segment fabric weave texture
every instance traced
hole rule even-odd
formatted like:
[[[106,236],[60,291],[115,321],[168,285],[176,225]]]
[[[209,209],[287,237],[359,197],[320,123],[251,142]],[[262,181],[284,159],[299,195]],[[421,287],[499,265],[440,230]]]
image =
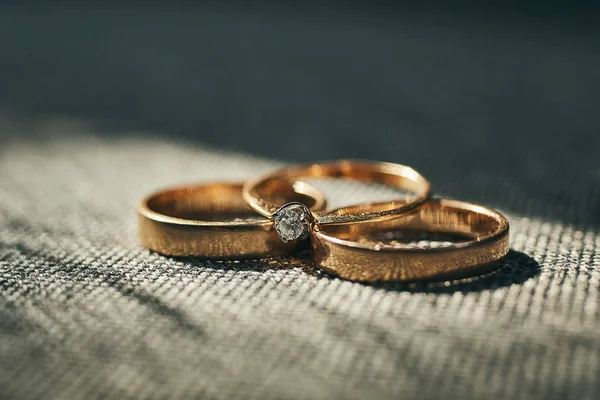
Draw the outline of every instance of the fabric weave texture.
[[[50,5],[0,5],[0,399],[544,399],[598,399],[600,391],[600,34],[594,7],[578,16],[563,2],[497,2],[477,12],[469,2],[410,2],[415,8],[391,6],[401,2],[54,2]],[[198,182],[242,180],[288,162],[359,158],[412,165],[431,181],[435,194],[497,208],[510,219],[512,252],[498,274],[469,283],[446,286],[363,285],[317,273],[307,257],[227,263],[172,259],[145,250],[137,240],[135,206],[141,197],[161,187]],[[384,189],[329,181],[320,183],[332,207],[389,196]],[[527,16],[543,4],[556,11]]]
[[[179,183],[246,179],[281,163],[189,144],[129,135],[109,138],[85,132],[85,127],[56,124],[43,128],[57,134],[44,140],[14,139],[5,141],[0,160],[0,397],[33,399],[148,398],[324,398],[530,398],[596,398],[600,368],[599,335],[600,239],[597,230],[509,212],[513,250],[499,274],[474,282],[442,287],[358,284],[323,275],[312,270],[309,259],[259,260],[233,263],[170,259],[143,249],[136,239],[135,205],[141,196],[157,188]],[[321,185],[334,206],[378,197],[377,191],[363,191],[360,186],[325,183]]]

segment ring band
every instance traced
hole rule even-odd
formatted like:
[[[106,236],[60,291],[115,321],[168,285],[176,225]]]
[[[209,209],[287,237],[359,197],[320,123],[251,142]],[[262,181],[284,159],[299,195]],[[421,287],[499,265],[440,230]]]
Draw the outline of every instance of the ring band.
[[[243,194],[244,198],[252,208],[260,214],[276,221],[277,230],[283,241],[293,240],[299,237],[313,225],[338,224],[352,223],[370,220],[375,221],[391,218],[410,210],[426,202],[430,196],[430,184],[425,178],[412,168],[398,164],[357,160],[342,160],[302,166],[295,166],[283,168],[257,179],[246,182],[243,188]],[[299,203],[291,205],[273,202],[266,198],[264,192],[274,183],[281,180],[294,181],[303,178],[324,178],[346,178],[373,183],[380,183],[414,193],[402,201],[379,203],[347,207],[333,212],[323,213],[311,213]],[[286,232],[280,231],[278,221],[284,220]],[[304,182],[296,182],[295,186],[303,187]]]
[[[168,189],[150,195],[141,201],[138,208],[139,235],[143,245],[152,250],[167,256],[192,256],[223,259],[241,259],[274,257],[286,255],[294,251],[296,245],[283,243],[273,228],[273,222],[255,213],[242,198],[242,183],[214,183],[194,186],[185,186]],[[266,197],[273,201],[296,201],[305,203],[315,210],[323,210],[326,205],[324,196],[309,184],[294,188],[290,182],[280,181],[270,183]]]
[[[422,280],[438,281],[460,279],[492,272],[501,266],[501,261],[509,249],[509,224],[506,218],[497,212],[481,206],[459,201],[440,199],[426,203],[414,211],[390,220],[375,223],[369,222],[347,225],[322,225],[312,232],[312,241],[315,264],[322,270],[346,279],[367,282],[390,281],[410,282]],[[357,241],[375,233],[389,232],[395,230],[409,230],[453,234],[467,237],[467,241],[455,243],[448,246],[423,248],[399,247],[389,244]]]

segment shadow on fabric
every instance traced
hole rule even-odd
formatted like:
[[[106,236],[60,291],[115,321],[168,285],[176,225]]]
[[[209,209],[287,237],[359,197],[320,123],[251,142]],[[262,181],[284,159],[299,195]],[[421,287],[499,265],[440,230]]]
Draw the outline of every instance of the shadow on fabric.
[[[477,277],[456,281],[448,282],[413,284],[390,283],[374,284],[371,286],[388,290],[417,292],[432,293],[473,292],[491,290],[516,284],[521,284],[539,274],[540,272],[540,265],[535,259],[521,252],[510,250],[506,257],[502,266],[496,271],[481,277]]]
[[[484,276],[448,282],[422,283],[378,283],[374,284],[362,283],[358,284],[391,291],[403,291],[419,293],[436,293],[473,292],[491,290],[516,284],[521,284],[534,277],[540,273],[540,266],[536,260],[521,252],[510,250],[506,257],[502,266],[495,272]],[[214,269],[226,271],[253,272],[265,272],[270,271],[300,269],[301,273],[323,279],[333,280],[338,278],[322,272],[313,266],[310,257],[310,253],[306,251],[294,258],[254,260],[240,262],[236,261],[212,261],[190,258],[175,258],[179,261],[185,262],[188,266]]]

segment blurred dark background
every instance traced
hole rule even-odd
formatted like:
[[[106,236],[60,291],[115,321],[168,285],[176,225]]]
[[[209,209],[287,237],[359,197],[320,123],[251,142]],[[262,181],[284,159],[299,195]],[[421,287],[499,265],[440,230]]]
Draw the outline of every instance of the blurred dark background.
[[[413,165],[431,179],[439,193],[485,203],[526,215],[537,215],[583,225],[600,225],[600,47],[599,2],[578,1],[512,1],[483,3],[431,1],[412,5],[400,2],[292,2],[225,2],[96,2],[4,3],[0,9],[0,111],[5,117],[24,121],[58,117],[91,122],[99,135],[123,135],[128,132],[214,146],[287,161],[303,161],[348,157],[395,161]],[[9,139],[14,133],[2,131],[0,138]]]

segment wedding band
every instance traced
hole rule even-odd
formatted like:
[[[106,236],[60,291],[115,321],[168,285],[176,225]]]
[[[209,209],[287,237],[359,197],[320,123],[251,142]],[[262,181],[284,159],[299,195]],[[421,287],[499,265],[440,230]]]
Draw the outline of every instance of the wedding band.
[[[273,228],[273,222],[255,213],[242,198],[242,183],[213,183],[194,186],[185,186],[168,189],[150,195],[141,201],[138,208],[139,235],[143,245],[152,250],[167,256],[192,256],[223,259],[243,259],[273,257],[286,255],[294,251],[296,245],[283,243]],[[283,181],[271,182],[264,196],[271,201],[296,201],[308,204],[311,209],[320,210],[325,208],[326,203],[322,194],[310,185],[300,185],[293,189],[293,184]]]
[[[339,225],[321,225],[311,232],[315,264],[324,271],[349,280],[371,282],[391,281],[410,282],[422,280],[441,281],[459,279],[489,273],[502,266],[502,259],[509,251],[509,224],[506,218],[497,212],[481,206],[459,201],[441,199],[429,201],[414,211],[386,221]],[[468,240],[440,247],[431,247],[427,248],[385,243],[364,239],[386,232],[390,233],[395,230],[445,233],[464,236]]]
[[[276,229],[281,239],[285,242],[303,237],[314,225],[343,224],[370,220],[374,221],[383,220],[399,215],[420,205],[427,201],[430,196],[430,184],[425,178],[412,168],[398,164],[357,160],[342,160],[302,166],[295,166],[283,168],[257,179],[246,182],[243,188],[243,197],[253,209],[262,215],[274,220]],[[265,194],[270,186],[281,180],[293,181],[303,178],[346,178],[373,183],[384,184],[413,193],[402,201],[369,204],[367,209],[364,205],[348,207],[329,213],[310,212],[306,207],[298,203],[290,203],[286,204],[273,202],[266,198]],[[293,185],[298,188],[302,188],[305,183],[298,181]]]

